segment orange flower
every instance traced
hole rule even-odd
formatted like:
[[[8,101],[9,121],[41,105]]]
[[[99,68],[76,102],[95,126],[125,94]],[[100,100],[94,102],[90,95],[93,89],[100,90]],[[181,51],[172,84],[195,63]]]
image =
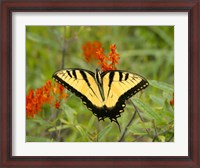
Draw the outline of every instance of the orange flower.
[[[60,107],[60,103],[58,102],[55,103],[55,108],[59,109],[58,108]]]
[[[55,104],[55,108],[59,108],[61,100],[66,98],[68,96],[64,91],[64,87],[56,83],[53,86],[50,80],[48,80],[45,85],[40,88],[36,89],[35,91],[31,89],[27,95],[26,98],[26,113],[28,118],[32,117],[32,118],[41,111],[42,111],[42,106],[47,103],[48,104],[52,104],[50,103],[56,102]],[[56,100],[58,99],[59,101]]]
[[[90,42],[87,42],[82,46],[83,54],[85,58],[86,61],[89,62],[97,58],[96,50],[100,48],[101,47],[101,43],[97,41],[92,42],[94,43]]]
[[[173,93],[173,97],[170,101],[170,105],[173,106],[174,106],[174,95]]]
[[[110,64],[113,70],[115,70],[116,69],[115,64],[118,64],[118,60],[120,59],[119,54],[117,54],[115,50],[116,50],[116,44],[114,44],[110,46],[110,50],[111,50],[109,54],[109,60],[112,62]]]
[[[52,89],[53,94],[56,96],[58,96],[58,99],[62,100],[63,99],[67,98],[68,94],[67,94],[64,92],[65,88],[61,85],[57,83],[55,83]]]
[[[96,53],[97,53],[97,59],[100,61],[96,64],[99,64],[102,70],[105,71],[111,70],[111,65],[110,67],[107,63],[108,59],[106,55],[103,53],[103,49],[101,48],[99,49],[98,49]]]
[[[114,44],[110,46],[110,50],[111,50],[109,54],[109,57],[108,57],[103,53],[103,49],[101,48],[100,48],[96,51],[97,57],[98,61],[99,60],[98,64],[99,64],[102,70],[102,71],[115,70],[117,69],[115,65],[118,64],[118,60],[120,59],[119,54],[116,53],[116,45]],[[109,64],[108,62],[110,61],[111,63]]]

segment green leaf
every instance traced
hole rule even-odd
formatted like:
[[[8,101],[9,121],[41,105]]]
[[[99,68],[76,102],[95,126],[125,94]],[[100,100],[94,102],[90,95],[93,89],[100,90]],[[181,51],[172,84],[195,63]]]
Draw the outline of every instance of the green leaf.
[[[110,124],[107,126],[99,132],[98,137],[98,141],[102,141],[103,139],[108,133],[111,129],[112,128],[112,124]]]
[[[163,108],[160,112],[160,113],[162,116],[163,117],[168,117],[172,120],[174,117],[174,113],[173,112],[168,110],[168,111],[164,109]]]
[[[60,118],[61,123],[65,124],[66,125],[70,125],[70,123],[64,119],[62,118]]]
[[[148,80],[151,86],[155,87],[164,91],[172,92],[173,93],[174,92],[174,88],[173,85],[168,84],[164,82],[160,82],[153,80]]]
[[[56,126],[49,129],[47,130],[50,132],[52,132],[65,129],[72,127],[71,125],[59,125],[61,126]]]
[[[158,136],[158,138],[162,141],[160,142],[165,142],[165,136],[161,135]]]
[[[63,110],[66,115],[69,122],[73,124],[74,122],[75,124],[75,117],[73,117],[77,114],[75,110],[72,108],[65,104],[63,106]]]
[[[155,111],[148,105],[144,103],[139,99],[138,98],[134,98],[133,102],[134,102],[139,109],[143,111],[143,115],[144,113],[147,117],[148,115],[148,118],[157,120],[158,121],[162,120],[161,119],[161,117],[155,112],[157,111]]]
[[[150,95],[151,100],[156,103],[160,105],[163,105],[164,104],[164,100],[159,97],[152,95]]]
[[[173,94],[168,92],[163,92],[163,97],[166,99],[171,100],[173,98]]]
[[[147,134],[147,132],[133,132],[133,135],[142,136],[148,135]]]
[[[96,118],[93,114],[89,121],[87,125],[87,130],[86,128],[87,131],[85,132],[89,132],[90,129],[91,131],[92,126],[93,126],[96,119]]]
[[[42,137],[38,137],[26,136],[26,142],[52,142],[53,140],[46,138]]]
[[[129,129],[130,132],[134,135],[141,135],[139,136],[144,135],[142,136],[148,135],[150,138],[152,133],[151,132],[153,126],[152,125],[152,121],[150,120],[151,121],[147,121],[143,122],[138,116],[138,122],[132,125],[131,126]]]
[[[75,128],[80,132],[83,137],[90,141],[90,140],[87,133],[85,131],[80,125],[76,125]]]
[[[53,125],[43,119],[37,116],[36,115],[34,119],[31,120],[33,121],[41,125],[41,126],[48,127],[52,126]]]

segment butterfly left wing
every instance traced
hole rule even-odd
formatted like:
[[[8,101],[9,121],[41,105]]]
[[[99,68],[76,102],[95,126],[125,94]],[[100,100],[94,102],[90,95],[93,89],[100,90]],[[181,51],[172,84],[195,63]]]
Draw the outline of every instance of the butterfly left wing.
[[[103,106],[103,101],[97,84],[95,80],[94,73],[90,71],[82,69],[74,68],[70,68],[66,69],[63,69],[56,72],[53,75],[54,80],[56,81],[65,87],[77,96],[81,98],[83,102],[83,104],[85,104],[89,110],[91,110],[99,119],[100,120],[105,118],[105,114]]]
[[[103,89],[105,100],[104,102],[107,109],[108,115],[111,120],[117,122],[116,118],[120,117],[120,113],[124,111],[125,106],[125,100],[126,100],[141,90],[147,87],[148,83],[146,79],[141,76],[136,74],[118,70],[114,70],[112,71],[108,71],[104,72],[101,74]]]

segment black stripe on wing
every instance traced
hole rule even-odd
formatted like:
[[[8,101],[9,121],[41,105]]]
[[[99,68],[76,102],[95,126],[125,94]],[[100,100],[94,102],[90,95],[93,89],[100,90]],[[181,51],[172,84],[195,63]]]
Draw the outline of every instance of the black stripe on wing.
[[[111,71],[109,75],[109,82],[108,86],[109,88],[107,95],[108,96],[110,92],[112,82],[113,82],[114,75],[114,71]]]
[[[93,112],[95,116],[97,116],[99,120],[104,120],[104,118],[108,117],[106,116],[106,112],[105,107],[97,107],[94,105],[92,103],[85,95],[80,92],[75,88],[69,84],[59,77],[56,75],[61,71],[65,71],[62,73],[66,73],[72,78],[78,79],[77,78],[77,76],[76,71],[79,70],[79,71],[86,83],[87,83],[88,87],[90,87],[90,84],[87,78],[87,76],[85,72],[89,73],[94,79],[95,80],[93,72],[87,70],[81,69],[75,68],[77,69],[70,68],[72,69],[65,69],[59,70],[54,73],[52,77],[54,80],[62,85],[68,90],[80,98],[81,98],[82,101],[84,105],[86,105],[89,110]],[[90,88],[93,92],[95,95],[95,92]]]

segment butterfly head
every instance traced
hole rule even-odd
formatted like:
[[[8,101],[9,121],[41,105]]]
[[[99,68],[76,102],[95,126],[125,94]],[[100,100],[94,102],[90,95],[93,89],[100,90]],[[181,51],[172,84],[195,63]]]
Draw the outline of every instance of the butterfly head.
[[[100,68],[96,68],[95,76],[96,80],[99,84],[102,84],[102,80],[101,75],[102,72]]]

